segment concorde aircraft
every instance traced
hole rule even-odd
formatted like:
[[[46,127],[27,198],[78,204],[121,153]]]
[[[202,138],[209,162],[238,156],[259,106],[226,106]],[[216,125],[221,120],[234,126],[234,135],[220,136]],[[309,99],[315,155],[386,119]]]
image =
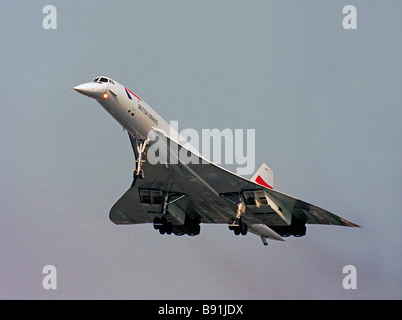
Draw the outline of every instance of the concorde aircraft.
[[[109,219],[116,224],[129,224],[152,223],[154,228],[161,234],[169,234],[194,236],[200,234],[200,224],[216,223],[227,224],[229,229],[236,235],[245,235],[249,232],[260,236],[263,244],[267,245],[267,239],[283,241],[288,236],[301,237],[306,234],[306,224],[319,224],[355,227],[359,226],[323,209],[273,189],[273,172],[269,166],[263,163],[250,180],[229,171],[203,157],[197,151],[180,142],[170,125],[139,96],[120,83],[106,76],[98,76],[93,81],[73,87],[76,91],[96,100],[128,133],[135,157],[135,168],[131,186],[121,198],[110,208]],[[153,163],[147,160],[147,151],[157,142],[165,145],[169,152],[170,161]],[[183,161],[169,150],[184,150],[186,154],[200,161]],[[155,139],[149,139],[151,131]]]

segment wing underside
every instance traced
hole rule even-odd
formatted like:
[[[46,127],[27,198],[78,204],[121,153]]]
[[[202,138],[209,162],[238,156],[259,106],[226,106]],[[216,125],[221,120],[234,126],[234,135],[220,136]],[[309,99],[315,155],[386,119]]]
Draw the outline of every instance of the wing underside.
[[[292,221],[298,221],[309,224],[317,224],[338,225],[355,227],[358,226],[330,212],[308,203],[271,189],[237,175],[192,153],[192,162],[187,164],[180,162],[176,164],[168,164],[160,163],[152,165],[146,162],[142,165],[145,175],[144,179],[137,179],[121,198],[115,203],[110,212],[110,219],[117,224],[152,223],[156,217],[160,216],[163,210],[164,196],[170,196],[168,219],[177,224],[184,223],[187,218],[202,223],[227,223],[229,219],[235,217],[239,195],[245,200],[246,209],[242,219],[247,223],[251,232],[261,236],[278,240],[282,240],[283,227],[291,225]],[[170,148],[181,150],[182,146],[171,140],[160,132],[156,133],[164,138],[167,143],[168,155]],[[133,138],[129,136],[134,148]]]

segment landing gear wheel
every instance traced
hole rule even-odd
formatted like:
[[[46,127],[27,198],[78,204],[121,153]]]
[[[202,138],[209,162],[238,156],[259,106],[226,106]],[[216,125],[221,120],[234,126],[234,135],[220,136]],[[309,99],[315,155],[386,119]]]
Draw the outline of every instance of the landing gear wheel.
[[[161,218],[157,217],[155,217],[153,221],[153,226],[155,230],[159,230],[163,225],[161,222]]]
[[[167,234],[169,235],[172,234],[173,230],[173,224],[170,222],[169,222],[164,225],[166,233]]]
[[[173,230],[173,225],[170,221],[169,223],[165,217],[159,218],[160,217],[155,217],[153,221],[153,225],[155,230],[159,230],[159,232],[161,235],[165,234],[165,233],[169,235],[172,234]]]
[[[240,231],[243,236],[244,236],[246,235],[248,231],[248,227],[246,223],[242,223],[241,226],[239,226],[241,230]]]
[[[228,224],[229,230],[233,231],[235,235],[241,235],[239,234],[246,235],[248,231],[248,227],[247,224],[242,222],[241,218],[231,218],[230,220],[229,218]]]

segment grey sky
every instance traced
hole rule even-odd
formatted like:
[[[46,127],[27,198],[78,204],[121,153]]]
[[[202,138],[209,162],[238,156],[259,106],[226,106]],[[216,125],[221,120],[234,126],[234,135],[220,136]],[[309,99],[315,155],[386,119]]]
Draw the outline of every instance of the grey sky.
[[[398,1],[318,1],[3,1],[0,13],[0,71],[1,75],[0,142],[0,298],[79,299],[105,298],[126,299],[402,299],[401,252],[402,126],[401,56],[402,4]],[[150,225],[116,226],[107,219],[110,208],[129,186],[134,165],[131,147],[126,133],[96,102],[74,92],[71,87],[103,74],[110,76],[136,92],[167,120],[179,120],[179,128],[256,128],[256,169],[264,160],[274,169],[276,189],[322,207],[362,226],[358,229],[307,225],[307,236],[263,246],[257,236],[236,237],[223,225],[201,225],[201,234],[196,237],[160,236]],[[48,264],[55,265],[58,273],[58,290],[44,290],[42,268]],[[357,30],[343,30],[342,7],[353,3],[357,9]],[[57,7],[57,30],[44,30],[42,9],[47,3]],[[357,290],[344,290],[342,268],[350,264],[357,268]]]

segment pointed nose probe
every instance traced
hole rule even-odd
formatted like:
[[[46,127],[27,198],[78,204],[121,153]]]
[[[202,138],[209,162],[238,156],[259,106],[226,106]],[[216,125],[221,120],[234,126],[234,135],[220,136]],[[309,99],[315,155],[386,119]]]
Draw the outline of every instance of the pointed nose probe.
[[[94,93],[94,87],[89,83],[85,83],[78,85],[72,88],[76,91],[84,95],[90,96],[90,94]]]
[[[82,94],[92,98],[99,99],[106,91],[106,85],[91,82],[87,83],[84,83],[71,88],[78,92]]]

